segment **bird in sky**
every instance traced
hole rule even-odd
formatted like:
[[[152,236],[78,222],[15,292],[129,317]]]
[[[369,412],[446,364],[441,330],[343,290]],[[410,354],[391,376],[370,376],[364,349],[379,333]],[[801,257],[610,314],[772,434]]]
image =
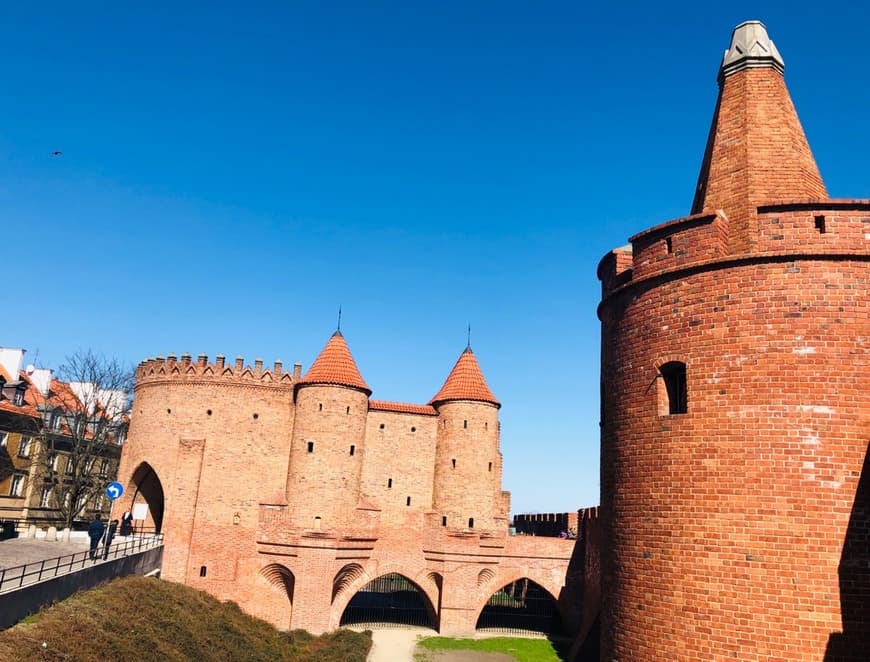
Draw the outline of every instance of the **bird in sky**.
[[[53,151],[51,154],[51,156],[56,157],[60,156],[64,153],[61,151]]]

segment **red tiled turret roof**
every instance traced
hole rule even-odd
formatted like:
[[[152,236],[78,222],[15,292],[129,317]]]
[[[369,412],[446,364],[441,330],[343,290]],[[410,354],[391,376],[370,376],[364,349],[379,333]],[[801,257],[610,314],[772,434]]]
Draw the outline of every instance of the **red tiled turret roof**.
[[[492,403],[498,407],[502,406],[488,387],[478,363],[470,347],[467,347],[460,356],[441,389],[432,399],[429,404],[436,406],[444,401],[453,400],[471,400]]]
[[[329,340],[308,371],[298,384],[328,384],[352,387],[365,391],[370,396],[371,390],[363,379],[340,331],[336,331]]]

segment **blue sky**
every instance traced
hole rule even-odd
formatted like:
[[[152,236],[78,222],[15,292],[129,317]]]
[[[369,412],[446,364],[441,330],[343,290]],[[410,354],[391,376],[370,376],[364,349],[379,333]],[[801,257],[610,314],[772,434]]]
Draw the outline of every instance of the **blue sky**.
[[[463,348],[470,322],[473,347],[492,389],[501,400],[504,488],[513,492],[513,512],[565,511],[598,503],[599,284],[594,273],[601,256],[644,228],[688,213],[717,93],[716,71],[735,24],[761,18],[784,57],[789,88],[832,197],[868,197],[868,15],[858,3],[607,3],[489,2],[6,3],[0,11],[4,100],[0,108],[0,196],[4,261],[2,346],[27,348],[40,364],[56,368],[70,352],[89,347],[134,364],[148,356],[200,352],[310,364],[335,328],[337,308],[343,306],[342,331],[375,398],[423,403],[436,393]]]

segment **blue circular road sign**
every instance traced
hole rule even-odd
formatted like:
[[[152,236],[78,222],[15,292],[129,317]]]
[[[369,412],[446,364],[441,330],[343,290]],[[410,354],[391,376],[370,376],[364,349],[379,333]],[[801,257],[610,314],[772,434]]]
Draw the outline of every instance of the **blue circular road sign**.
[[[118,482],[111,482],[106,486],[105,491],[107,497],[111,500],[116,500],[123,494],[124,490],[122,485]]]

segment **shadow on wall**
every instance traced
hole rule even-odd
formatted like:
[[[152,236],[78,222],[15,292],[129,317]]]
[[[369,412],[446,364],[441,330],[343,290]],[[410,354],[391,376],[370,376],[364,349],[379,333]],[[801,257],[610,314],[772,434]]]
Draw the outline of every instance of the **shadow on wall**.
[[[840,599],[843,631],[831,634],[826,651],[825,662],[865,661],[870,659],[870,444],[868,444],[843,547],[839,570]]]

